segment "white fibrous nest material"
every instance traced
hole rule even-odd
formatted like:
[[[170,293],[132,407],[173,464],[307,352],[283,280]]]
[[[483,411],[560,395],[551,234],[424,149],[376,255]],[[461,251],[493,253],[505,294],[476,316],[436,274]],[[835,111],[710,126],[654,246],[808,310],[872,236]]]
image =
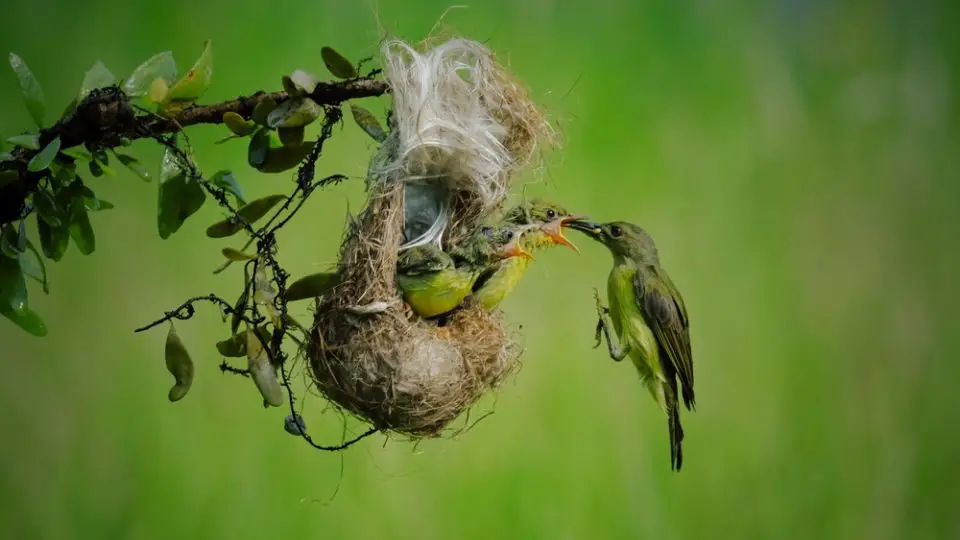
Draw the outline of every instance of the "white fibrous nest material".
[[[399,250],[429,243],[444,245],[473,228],[501,204],[509,192],[511,176],[528,165],[541,147],[554,143],[554,132],[522,87],[507,74],[484,45],[470,40],[454,39],[420,50],[394,38],[382,46],[384,73],[393,97],[393,120],[389,136],[371,161],[368,175],[368,202],[346,232],[338,261],[341,284],[318,300],[314,331],[308,350],[315,384],[330,401],[384,429],[415,436],[434,436],[517,366],[520,349],[505,331],[499,313],[488,313],[475,306],[456,311],[442,327],[418,317],[402,301],[394,279]]]

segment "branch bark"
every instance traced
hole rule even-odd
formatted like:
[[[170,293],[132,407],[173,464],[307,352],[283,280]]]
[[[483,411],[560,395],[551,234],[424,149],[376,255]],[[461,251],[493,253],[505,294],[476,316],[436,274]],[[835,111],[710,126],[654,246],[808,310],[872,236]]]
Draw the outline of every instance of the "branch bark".
[[[138,113],[128,98],[118,87],[95,90],[71,113],[62,118],[54,125],[39,132],[40,148],[60,136],[62,150],[84,144],[113,148],[121,145],[124,139],[132,140],[180,131],[189,126],[200,124],[221,124],[224,113],[234,112],[249,120],[257,101],[268,95],[280,104],[289,97],[284,91],[269,93],[259,91],[254,94],[210,105],[193,106],[168,119],[145,113]],[[20,219],[24,213],[26,198],[35,190],[44,173],[30,173],[26,166],[37,151],[17,147],[12,153],[14,159],[0,162],[0,171],[17,171],[17,179],[0,186],[0,225]],[[370,78],[360,78],[343,81],[321,82],[309,96],[321,106],[335,106],[351,99],[380,96],[390,91],[386,82]]]

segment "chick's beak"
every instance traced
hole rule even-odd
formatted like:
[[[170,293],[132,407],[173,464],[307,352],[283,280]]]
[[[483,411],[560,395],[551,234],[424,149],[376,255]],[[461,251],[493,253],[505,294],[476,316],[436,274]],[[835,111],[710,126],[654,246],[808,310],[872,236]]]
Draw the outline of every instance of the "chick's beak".
[[[555,244],[563,245],[571,248],[579,254],[580,252],[579,248],[563,235],[563,228],[567,226],[571,226],[572,223],[586,219],[586,216],[574,215],[565,216],[545,224],[540,229],[551,238]]]

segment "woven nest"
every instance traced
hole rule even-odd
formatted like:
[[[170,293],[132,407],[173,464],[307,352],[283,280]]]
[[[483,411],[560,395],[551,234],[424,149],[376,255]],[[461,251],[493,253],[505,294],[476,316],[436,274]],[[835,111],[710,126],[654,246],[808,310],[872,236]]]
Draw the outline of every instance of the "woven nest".
[[[501,315],[467,305],[451,314],[442,325],[419,318],[402,300],[395,281],[398,252],[405,244],[405,205],[415,203],[406,187],[425,178],[441,183],[450,195],[449,209],[431,242],[446,246],[455,243],[499,207],[507,194],[511,175],[531,163],[538,148],[553,143],[554,133],[521,86],[497,65],[488,49],[475,42],[454,39],[422,53],[396,39],[383,46],[387,78],[393,93],[394,127],[369,166],[367,206],[350,225],[341,245],[338,267],[341,283],[318,300],[313,333],[307,350],[315,385],[332,402],[380,428],[416,437],[435,436],[518,366],[520,348],[505,329]]]

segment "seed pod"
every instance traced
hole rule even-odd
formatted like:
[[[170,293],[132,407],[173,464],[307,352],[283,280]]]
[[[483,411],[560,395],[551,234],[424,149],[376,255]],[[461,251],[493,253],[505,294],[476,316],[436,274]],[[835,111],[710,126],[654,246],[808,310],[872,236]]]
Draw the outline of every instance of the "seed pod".
[[[268,353],[264,348],[255,331],[247,329],[247,348],[248,368],[250,375],[263,398],[265,405],[278,407],[283,405],[283,392],[278,380],[275,368],[271,364]]]
[[[189,354],[178,335],[172,322],[171,322],[165,346],[165,361],[167,369],[175,377],[175,383],[168,392],[168,401],[175,402],[183,398],[189,390],[192,384],[194,373],[194,366]]]

